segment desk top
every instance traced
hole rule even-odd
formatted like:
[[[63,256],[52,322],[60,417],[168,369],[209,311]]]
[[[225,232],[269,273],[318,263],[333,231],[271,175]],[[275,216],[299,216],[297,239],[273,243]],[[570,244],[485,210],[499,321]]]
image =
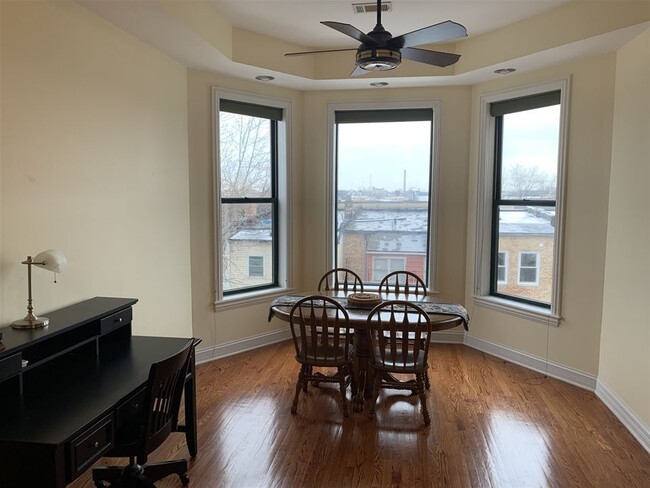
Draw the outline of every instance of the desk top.
[[[172,355],[180,350],[190,339],[133,336],[102,345],[99,358],[83,355],[70,354],[57,359],[55,365],[47,365],[31,382],[27,381],[22,404],[17,397],[0,403],[0,442],[7,441],[31,442],[56,445],[73,435],[79,428],[99,417],[126,397],[146,384],[151,364]]]
[[[437,331],[446,330],[462,325],[468,330],[469,316],[465,308],[461,304],[442,303],[427,295],[409,295],[388,293],[380,293],[383,301],[392,300],[405,300],[418,305],[428,314],[431,320],[432,330]],[[363,327],[367,320],[371,308],[349,305],[344,292],[322,291],[284,295],[275,299],[272,303],[269,312],[269,321],[275,316],[281,320],[288,321],[291,308],[298,301],[308,295],[322,295],[332,297],[344,306],[348,312],[351,323],[357,327]]]
[[[10,327],[2,328],[2,342],[6,349],[0,351],[0,359],[18,352],[24,348],[52,338],[59,334],[94,321],[135,304],[139,300],[131,298],[97,297],[50,312],[41,314],[51,319],[47,327],[35,329],[14,329]]]

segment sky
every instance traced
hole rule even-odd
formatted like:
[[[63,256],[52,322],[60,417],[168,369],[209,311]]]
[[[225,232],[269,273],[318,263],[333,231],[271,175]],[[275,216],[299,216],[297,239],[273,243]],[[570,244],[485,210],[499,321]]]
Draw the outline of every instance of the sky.
[[[338,125],[338,188],[342,190],[360,190],[372,187],[390,190],[402,189],[405,169],[407,189],[413,188],[426,191],[429,185],[429,163],[431,122],[418,122],[350,123]],[[520,163],[525,166],[538,165],[543,172],[555,175],[557,166],[557,160],[560,105],[506,115],[504,123],[504,145],[503,162],[506,170],[509,165]]]

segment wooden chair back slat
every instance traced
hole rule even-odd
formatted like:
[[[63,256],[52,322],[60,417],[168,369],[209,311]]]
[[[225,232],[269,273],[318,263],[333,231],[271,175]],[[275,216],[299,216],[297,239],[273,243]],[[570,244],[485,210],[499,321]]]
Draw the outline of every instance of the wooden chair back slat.
[[[416,274],[409,271],[395,271],[386,275],[381,281],[379,287],[379,292],[410,295],[427,295],[427,287],[423,280]]]
[[[290,326],[297,356],[320,361],[344,361],[350,358],[353,339],[353,330],[349,321],[349,316],[345,308],[335,300],[329,297],[314,295],[302,299],[293,306],[290,315]]]
[[[359,292],[363,292],[364,286],[360,277],[353,271],[346,268],[334,268],[323,275],[319,282],[318,291],[342,291],[346,293]]]

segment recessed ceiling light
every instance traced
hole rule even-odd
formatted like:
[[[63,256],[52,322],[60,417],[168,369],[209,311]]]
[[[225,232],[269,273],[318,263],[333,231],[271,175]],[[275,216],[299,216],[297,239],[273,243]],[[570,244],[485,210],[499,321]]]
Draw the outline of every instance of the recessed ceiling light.
[[[514,68],[502,68],[494,71],[495,74],[505,75],[508,74],[515,72],[517,70]]]
[[[374,82],[370,83],[370,86],[377,87],[384,87],[389,85],[389,83],[387,82]]]
[[[272,81],[276,78],[275,77],[268,75],[259,75],[255,77],[256,80],[261,81]]]

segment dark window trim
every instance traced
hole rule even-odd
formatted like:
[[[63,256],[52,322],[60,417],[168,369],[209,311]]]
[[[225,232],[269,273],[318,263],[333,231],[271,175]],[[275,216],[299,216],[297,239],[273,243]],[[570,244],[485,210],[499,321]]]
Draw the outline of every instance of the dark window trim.
[[[336,143],[334,149],[334,232],[333,255],[334,267],[339,267],[338,257],[339,234],[338,197],[339,125],[343,123],[395,122],[430,121],[429,158],[429,179],[428,183],[429,197],[427,208],[427,230],[425,264],[425,275],[422,280],[430,287],[434,276],[429,276],[430,272],[431,249],[432,201],[433,196],[431,192],[433,175],[433,146],[435,142],[435,119],[434,108],[424,108],[404,109],[394,108],[396,109],[358,110],[335,110],[334,115],[334,131]],[[370,278],[366,284],[371,285],[379,285],[379,281],[374,281]]]
[[[540,301],[502,293],[498,291],[498,270],[499,217],[501,206],[557,207],[557,196],[555,200],[527,199],[504,199],[501,194],[502,172],[503,124],[503,116],[512,113],[540,108],[559,104],[561,92],[559,90],[539,94],[491,103],[490,108],[490,115],[495,118],[494,133],[494,157],[492,207],[491,238],[489,295],[496,297],[545,308],[550,309],[552,304]]]
[[[224,197],[220,199],[220,205],[239,204],[270,203],[272,208],[272,226],[271,230],[272,262],[271,281],[265,284],[234,288],[222,291],[224,297],[279,287],[279,244],[278,240],[279,225],[278,221],[279,215],[278,182],[278,120],[282,120],[282,116],[278,119],[260,115],[265,112],[251,113],[251,107],[259,107],[270,110],[275,108],[242,102],[236,102],[222,99],[220,105],[220,111],[234,113],[268,119],[271,124],[271,131],[270,135],[271,143],[271,197],[242,197],[238,198]],[[226,110],[222,110],[224,102],[229,102]],[[247,111],[235,111],[243,106]],[[275,109],[281,113],[283,109]]]

